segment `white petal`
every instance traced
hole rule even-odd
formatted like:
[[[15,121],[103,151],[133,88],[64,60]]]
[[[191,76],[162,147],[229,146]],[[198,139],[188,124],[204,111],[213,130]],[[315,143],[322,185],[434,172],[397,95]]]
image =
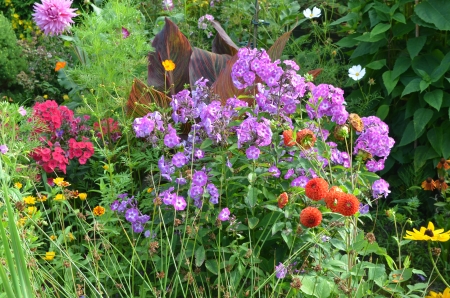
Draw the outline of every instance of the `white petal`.
[[[364,76],[366,72],[365,68],[363,68],[360,72],[360,78],[364,77]]]
[[[309,19],[311,19],[311,15],[312,13],[310,9],[308,7],[307,9],[303,11],[304,16]]]
[[[321,13],[321,10],[319,8],[315,7],[314,6],[312,13],[313,13],[313,17],[315,18],[320,17]]]

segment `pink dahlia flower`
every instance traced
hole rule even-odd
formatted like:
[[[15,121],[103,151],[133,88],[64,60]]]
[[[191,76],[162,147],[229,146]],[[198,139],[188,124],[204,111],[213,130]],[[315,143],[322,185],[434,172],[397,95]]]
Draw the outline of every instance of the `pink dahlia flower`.
[[[78,15],[73,12],[77,10],[70,7],[73,1],[69,0],[42,0],[42,4],[36,3],[34,4],[34,8],[33,19],[39,28],[47,35],[59,35],[64,32],[69,25],[75,22],[71,19]]]

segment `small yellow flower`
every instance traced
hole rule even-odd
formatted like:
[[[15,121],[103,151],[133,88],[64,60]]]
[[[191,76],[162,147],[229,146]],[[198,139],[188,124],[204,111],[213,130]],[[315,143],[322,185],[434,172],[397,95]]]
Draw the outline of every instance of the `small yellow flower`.
[[[87,193],[79,193],[78,196],[80,200],[86,200],[87,196]]]
[[[67,101],[68,99],[69,101],[69,96],[66,94],[63,95],[63,100]]]
[[[147,193],[151,193],[153,190],[153,188],[148,188],[147,191]]]
[[[27,219],[26,217],[23,217],[19,218],[19,219],[17,223],[18,226],[24,226],[27,220]]]
[[[443,293],[438,293],[431,291],[430,291],[429,295],[424,298],[450,298],[450,288],[447,287],[444,291]]]
[[[62,194],[57,194],[54,199],[54,201],[59,201],[66,200],[65,196]]]
[[[14,185],[17,189],[21,189],[22,187],[22,183],[18,182],[14,183]]]
[[[69,238],[69,241],[71,241],[75,240],[75,238],[73,234],[71,233],[69,233],[67,237]]]
[[[53,242],[54,241],[58,238],[54,235],[51,235],[50,238]]]
[[[24,202],[29,205],[35,205],[36,201],[36,199],[32,196],[28,196],[24,198]]]
[[[165,60],[162,62],[163,68],[164,66],[165,71],[173,71],[175,68],[175,63],[171,60]]]
[[[53,260],[56,254],[55,252],[46,252],[45,258],[44,256],[43,258],[44,260],[51,261]]]
[[[31,206],[27,208],[27,212],[29,216],[30,214],[30,216],[37,212],[37,207],[33,206]]]
[[[403,238],[405,239],[421,241],[430,241],[428,240],[434,241],[447,242],[450,238],[450,231],[444,232],[444,229],[439,229],[435,230],[434,224],[431,222],[429,222],[427,228],[423,227],[421,227],[419,231],[415,229],[414,228],[412,233],[412,231],[406,231],[407,235]]]
[[[64,178],[60,177],[56,178],[54,178],[53,181],[56,185],[61,186],[61,184],[64,180]]]
[[[96,206],[93,210],[93,214],[96,216],[102,216],[105,212],[105,208],[100,206]]]
[[[44,100],[45,99],[48,99],[48,95],[44,94],[46,95],[43,95]]]
[[[104,170],[108,171],[109,170],[109,166],[108,165],[104,165],[103,168]]]
[[[62,69],[66,66],[66,62],[62,61],[58,61],[55,66],[55,70],[56,72]]]
[[[47,196],[43,195],[38,195],[37,200],[39,202],[45,202],[47,200]]]
[[[19,15],[15,13],[14,15],[13,13],[13,17],[17,19],[19,19]]]

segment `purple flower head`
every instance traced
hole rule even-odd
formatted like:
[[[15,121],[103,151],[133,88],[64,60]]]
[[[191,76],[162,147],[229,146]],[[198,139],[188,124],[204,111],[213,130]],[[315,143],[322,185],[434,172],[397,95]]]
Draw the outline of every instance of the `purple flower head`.
[[[151,234],[150,230],[146,230],[144,233],[144,236],[147,238],[149,238]]]
[[[111,205],[110,207],[112,211],[117,211],[120,205],[120,202],[117,200],[115,200]]]
[[[374,199],[377,199],[383,196],[386,198],[387,196],[390,192],[389,188],[389,184],[384,180],[382,179],[378,179],[380,180],[375,181],[372,186],[372,195]]]
[[[130,34],[129,32],[126,28],[122,27],[122,31],[121,29],[123,39],[124,39],[128,38]]]
[[[171,11],[174,7],[173,1],[171,0],[163,0],[162,3],[162,5],[164,10],[168,10]]]
[[[133,224],[134,223],[138,221],[139,217],[139,210],[136,208],[129,208],[125,213],[125,219],[131,223]]]
[[[169,124],[168,127],[168,134],[165,135],[164,139],[164,143],[167,147],[172,148],[176,146],[180,143],[180,139],[177,134],[176,130]]]
[[[195,185],[191,185],[193,186],[189,189],[189,196],[194,199],[198,199],[201,198],[204,192],[204,191],[203,187]]]
[[[269,174],[270,173],[272,173],[272,176],[276,178],[279,178],[281,174],[280,170],[274,165],[272,166],[268,169]]]
[[[123,200],[127,198],[128,197],[128,193],[123,193],[118,195],[117,194],[117,198]]]
[[[286,275],[288,270],[287,269],[284,265],[280,262],[278,266],[275,267],[275,274],[278,279],[286,278],[285,277]]]
[[[155,121],[144,116],[145,117],[140,118],[136,118],[133,122],[133,128],[136,134],[136,137],[148,137],[153,131],[155,127]]]
[[[250,146],[246,151],[246,155],[248,159],[258,160],[260,154],[260,150],[256,147],[254,146]]]
[[[175,180],[178,185],[185,185],[187,182],[185,178],[181,177],[177,178],[175,179],[177,180]]]
[[[179,152],[175,154],[172,159],[172,163],[175,167],[180,168],[184,166],[187,163],[188,159],[182,152]]]
[[[203,158],[205,154],[203,153],[205,152],[200,149],[195,149],[194,153],[194,157],[198,158],[196,159],[201,159]]]
[[[44,33],[46,35],[60,35],[69,27],[71,23],[75,22],[71,19],[77,16],[76,12],[75,14],[76,9],[70,8],[72,1],[68,0],[42,0],[42,3],[35,3],[33,7],[34,11],[32,15],[34,21],[37,25]]]
[[[204,187],[202,186],[206,185],[208,178],[205,172],[203,171],[195,171],[195,172],[192,177],[192,183],[197,186]]]
[[[186,208],[187,204],[185,200],[182,196],[176,196],[175,201],[174,199],[173,205],[175,210],[180,211],[184,210]]]
[[[230,216],[230,212],[228,208],[223,208],[220,212],[218,216],[218,219],[221,221],[228,221]]]
[[[132,225],[133,232],[138,233],[142,233],[144,230],[144,226],[141,222],[137,221],[135,222],[133,222]]]
[[[18,111],[21,116],[24,116],[28,113],[27,112],[23,107],[24,106],[20,106]]]
[[[367,204],[360,203],[359,210],[360,214],[367,214],[369,211],[370,206]]]
[[[218,190],[214,184],[210,183],[209,183],[206,188],[208,192],[210,195],[210,202],[213,204],[218,204],[219,194]]]
[[[1,145],[0,146],[0,153],[5,154],[7,153],[9,149],[8,149],[7,145],[3,144]]]
[[[296,178],[291,182],[291,186],[294,187],[300,187],[305,188],[306,185],[310,179],[308,177],[304,176],[300,176]]]
[[[284,175],[284,179],[289,179],[294,173],[294,169],[288,169],[287,173]]]
[[[172,181],[172,179],[171,175],[175,173],[175,171],[174,167],[170,164],[165,162],[164,156],[163,156],[159,159],[158,163],[158,167],[160,171],[162,177],[166,178],[167,180]]]
[[[170,187],[170,188],[160,193],[160,195],[159,195],[165,205],[172,205],[174,200],[176,196],[176,193],[171,193],[174,191],[174,187]]]

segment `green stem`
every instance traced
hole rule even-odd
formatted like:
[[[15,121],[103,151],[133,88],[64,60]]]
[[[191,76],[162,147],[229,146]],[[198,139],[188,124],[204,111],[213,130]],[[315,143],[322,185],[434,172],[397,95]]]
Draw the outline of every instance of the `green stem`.
[[[441,274],[432,255],[431,249],[431,245],[429,241],[428,243],[428,249],[430,258],[432,262],[433,266],[436,271],[436,272],[442,281],[446,286],[450,288],[450,286]]]

